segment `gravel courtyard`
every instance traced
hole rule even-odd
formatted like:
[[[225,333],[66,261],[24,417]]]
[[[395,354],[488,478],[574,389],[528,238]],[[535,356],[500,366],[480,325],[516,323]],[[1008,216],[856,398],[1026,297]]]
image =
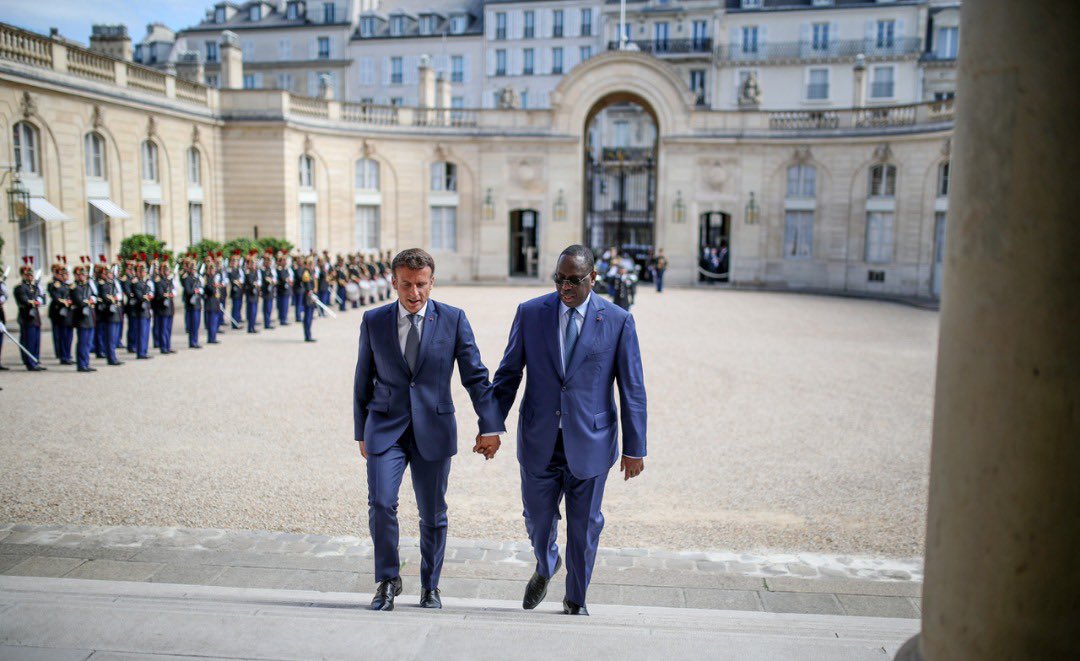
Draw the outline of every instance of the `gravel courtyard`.
[[[799,551],[907,558],[922,554],[938,313],[879,302],[787,294],[678,289],[659,295],[643,288],[635,308],[649,399],[649,454],[643,476],[626,483],[613,472],[606,491],[602,545],[692,550]],[[360,310],[315,323],[316,344],[304,344],[299,323],[251,336],[236,331],[224,333],[222,345],[186,350],[182,314],[175,319],[174,344],[180,353],[126,364],[87,375],[56,365],[47,333],[42,342],[48,372],[23,372],[15,346],[4,341],[3,364],[13,369],[0,375],[0,522],[207,527],[366,535],[366,486],[352,428],[352,383]],[[455,459],[448,493],[451,537],[524,540],[513,432],[493,462],[470,453],[476,421],[464,389],[455,381],[461,452]],[[497,368],[517,302],[549,291],[545,288],[437,286],[433,298],[465,308],[489,370]],[[399,507],[403,535],[417,536],[415,504],[406,478]],[[516,407],[506,425],[516,430]]]

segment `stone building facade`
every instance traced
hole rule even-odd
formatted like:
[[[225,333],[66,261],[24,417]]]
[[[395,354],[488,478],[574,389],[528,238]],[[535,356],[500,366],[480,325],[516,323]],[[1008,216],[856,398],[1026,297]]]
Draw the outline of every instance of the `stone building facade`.
[[[612,104],[636,102],[652,117],[656,128],[654,238],[670,259],[669,283],[696,284],[701,243],[723,239],[730,247],[730,282],[736,285],[854,292],[928,298],[935,296],[947,193],[952,101],[829,111],[718,111],[701,108],[673,66],[644,52],[607,51],[576,67],[552,90],[549,109],[459,110],[437,101],[429,107],[385,108],[271,90],[214,89],[4,25],[0,53],[0,150],[25,164],[27,143],[18,128],[32,126],[40,176],[22,166],[21,181],[68,220],[57,219],[40,202],[32,221],[39,230],[7,222],[8,208],[3,210],[4,261],[10,265],[33,249],[44,255],[114,253],[122,237],[150,230],[179,250],[199,237],[282,236],[301,246],[338,252],[422,246],[436,254],[441,281],[506,283],[511,277],[511,225],[526,210],[534,221],[539,282],[564,246],[584,240],[586,128],[596,113]],[[421,67],[419,85],[434,85],[434,71]],[[188,157],[198,154],[198,185]],[[99,150],[104,150],[104,170],[96,164]],[[103,222],[109,243],[101,246]]]

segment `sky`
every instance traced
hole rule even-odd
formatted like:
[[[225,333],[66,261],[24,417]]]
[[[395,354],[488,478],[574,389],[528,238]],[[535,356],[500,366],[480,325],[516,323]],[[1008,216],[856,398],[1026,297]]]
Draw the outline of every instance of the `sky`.
[[[134,43],[138,42],[144,37],[147,23],[160,22],[175,30],[193,25],[199,21],[213,4],[215,0],[0,0],[0,21],[47,35],[51,27],[56,27],[65,38],[88,45],[92,24],[125,24]]]

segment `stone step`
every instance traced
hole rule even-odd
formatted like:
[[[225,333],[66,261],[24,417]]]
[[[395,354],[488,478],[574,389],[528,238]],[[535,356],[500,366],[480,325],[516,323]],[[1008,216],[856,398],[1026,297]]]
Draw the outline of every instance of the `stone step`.
[[[694,658],[747,661],[782,659],[888,660],[918,628],[918,620],[844,616],[810,615],[637,606],[593,605],[591,618],[565,617],[554,605],[544,604],[531,613],[521,610],[519,602],[445,597],[443,611],[420,610],[412,599],[402,599],[392,614],[368,611],[369,594],[201,586],[61,578],[0,576],[0,658],[110,659],[178,657],[276,659],[355,658],[377,655],[388,658],[546,659],[559,658],[619,659]]]

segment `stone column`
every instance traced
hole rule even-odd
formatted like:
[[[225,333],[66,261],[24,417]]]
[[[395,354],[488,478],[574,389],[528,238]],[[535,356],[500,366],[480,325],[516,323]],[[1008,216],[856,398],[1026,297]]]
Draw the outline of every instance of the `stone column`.
[[[1080,260],[1077,256],[1080,154],[1080,98],[1075,81],[1080,55],[1073,41],[1080,28],[1080,5],[1067,0],[1019,3],[1008,0],[982,0],[962,6],[957,125],[954,138],[932,450],[922,631],[896,658],[932,660],[1033,660],[1075,658],[1080,609],[1080,331]]]
[[[438,119],[440,125],[445,125],[449,124],[450,116],[450,110],[452,103],[452,95],[451,84],[444,72],[439,72],[436,77],[435,86],[436,105],[440,110]]]
[[[862,53],[856,57],[856,62],[853,69],[853,107],[860,108],[865,105],[865,74],[866,70],[865,57]]]
[[[243,89],[243,59],[238,37],[233,31],[223,31],[221,38],[219,52],[221,64],[220,71],[220,89]]]
[[[418,78],[419,84],[417,105],[423,124],[431,124],[434,120],[434,114],[427,109],[436,107],[435,84],[435,73],[431,66],[430,59],[427,55],[421,57],[418,69]]]

